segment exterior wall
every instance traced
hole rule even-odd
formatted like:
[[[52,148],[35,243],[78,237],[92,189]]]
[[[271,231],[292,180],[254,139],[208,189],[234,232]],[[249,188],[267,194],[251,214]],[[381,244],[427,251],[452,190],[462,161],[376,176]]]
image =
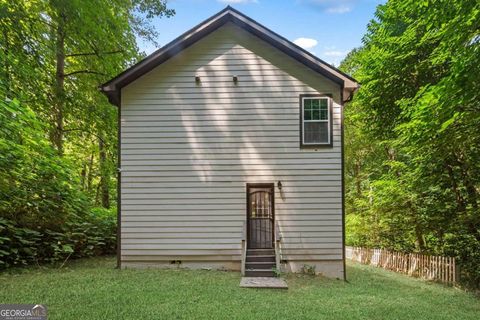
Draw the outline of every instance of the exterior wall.
[[[180,53],[149,73],[122,89],[121,124],[121,146],[122,168],[121,177],[121,266],[167,266],[173,260],[181,260],[186,266],[240,268],[242,231],[246,215],[246,184],[264,182],[284,184],[282,192],[275,188],[275,218],[279,224],[282,237],[282,259],[288,261],[287,269],[297,271],[299,265],[311,262],[316,265],[316,270],[330,276],[343,277],[341,165],[341,120],[340,89],[338,85],[326,79],[252,35],[231,24],[227,24]],[[333,98],[333,146],[314,149],[300,149],[299,95],[310,93],[332,94]],[[195,75],[201,76],[201,84],[196,86]],[[233,84],[232,75],[238,75],[238,84]],[[331,265],[338,265],[335,272]]]

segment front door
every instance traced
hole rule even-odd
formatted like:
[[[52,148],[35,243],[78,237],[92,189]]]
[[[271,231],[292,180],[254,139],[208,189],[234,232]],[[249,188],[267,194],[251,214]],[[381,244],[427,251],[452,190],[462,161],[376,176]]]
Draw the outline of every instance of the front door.
[[[252,249],[269,248],[267,249],[273,248],[274,214],[274,184],[247,184],[247,246]]]

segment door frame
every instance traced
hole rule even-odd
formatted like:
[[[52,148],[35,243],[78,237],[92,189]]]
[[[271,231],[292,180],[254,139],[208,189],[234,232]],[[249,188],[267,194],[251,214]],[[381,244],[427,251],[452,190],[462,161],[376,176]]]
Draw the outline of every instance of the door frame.
[[[250,189],[255,188],[261,188],[270,189],[271,200],[272,216],[272,248],[274,248],[274,244],[275,238],[274,239],[275,231],[275,183],[246,183],[246,224],[247,228],[246,232],[247,248],[249,247],[250,237],[250,223],[249,225],[250,209],[251,211],[249,200]]]

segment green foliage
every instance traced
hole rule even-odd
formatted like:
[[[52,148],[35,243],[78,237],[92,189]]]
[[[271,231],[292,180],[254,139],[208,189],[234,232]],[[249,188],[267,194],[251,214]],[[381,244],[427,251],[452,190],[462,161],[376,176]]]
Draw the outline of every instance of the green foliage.
[[[79,191],[79,182],[70,160],[60,157],[45,136],[45,126],[32,110],[15,99],[0,100],[0,268],[30,264],[61,262],[68,258],[75,258],[115,252],[116,219],[113,211],[104,209],[89,209],[88,199]]]
[[[361,48],[355,49],[341,66],[361,82],[362,86],[352,103],[347,106],[346,119],[347,228],[347,244],[375,246],[402,251],[415,251],[456,256],[461,266],[462,278],[469,286],[480,287],[480,258],[478,254],[480,246],[480,116],[480,84],[477,77],[480,72],[480,4],[476,1],[461,0],[447,1],[392,0],[378,7],[375,20],[370,23]]]
[[[168,9],[164,0],[120,0],[116,1],[50,0],[13,1],[0,0],[0,239],[0,267],[58,261],[113,252],[115,245],[116,221],[111,204],[116,196],[116,155],[117,111],[98,90],[98,86],[141,58],[143,54],[137,51],[136,36],[151,41],[157,36],[150,23],[153,17],[170,16],[175,13]]]
[[[41,235],[39,232],[25,228],[16,227],[14,223],[6,219],[0,218],[0,268],[7,268],[5,267],[24,265],[36,261],[37,253],[37,244],[40,243]]]
[[[168,9],[164,0],[84,1],[80,0],[62,1],[54,0],[12,1],[0,0],[0,86],[2,90],[2,99],[16,100],[29,107],[43,125],[42,134],[61,157],[61,161],[68,161],[74,164],[71,176],[79,181],[74,183],[93,205],[108,207],[115,198],[117,111],[98,90],[98,85],[106,81],[143,57],[137,48],[136,36],[151,42],[157,35],[150,22],[155,17],[168,17],[174,14],[174,10]]]
[[[280,270],[275,267],[274,268],[273,266],[272,271],[274,275],[274,276],[278,278],[282,276],[282,274],[281,270]]]
[[[63,225],[68,216],[87,210],[87,201],[78,190],[78,181],[75,176],[72,164],[68,161],[59,157],[44,135],[44,126],[32,110],[15,99],[7,100],[0,101],[0,217],[12,220],[21,225],[32,229]]]
[[[18,227],[18,224],[6,219],[0,218],[0,269],[15,266],[20,266],[35,263],[51,263],[62,262],[69,258],[89,257],[98,255],[115,253],[116,243],[116,219],[113,211],[108,211],[99,216],[93,213],[88,216],[80,218],[73,217],[59,228],[55,231],[48,229],[33,230],[26,228]]]
[[[304,264],[302,267],[301,272],[306,275],[311,275],[315,276],[316,274],[316,267],[317,266],[313,265]]]

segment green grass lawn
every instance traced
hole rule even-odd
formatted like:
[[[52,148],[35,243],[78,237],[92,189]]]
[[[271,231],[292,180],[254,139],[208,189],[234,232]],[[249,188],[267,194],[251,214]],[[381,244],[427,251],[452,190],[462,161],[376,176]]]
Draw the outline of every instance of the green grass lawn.
[[[253,289],[239,288],[240,274],[233,272],[173,270],[116,270],[114,258],[96,258],[76,261],[69,264],[64,269],[40,268],[17,269],[0,275],[0,303],[42,303],[47,305],[50,319],[341,319],[480,319],[480,300],[472,295],[457,289],[410,278],[380,269],[356,264],[348,264],[348,282],[309,276],[291,275],[286,277],[289,286],[289,290]]]

